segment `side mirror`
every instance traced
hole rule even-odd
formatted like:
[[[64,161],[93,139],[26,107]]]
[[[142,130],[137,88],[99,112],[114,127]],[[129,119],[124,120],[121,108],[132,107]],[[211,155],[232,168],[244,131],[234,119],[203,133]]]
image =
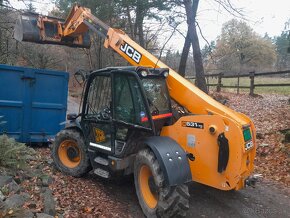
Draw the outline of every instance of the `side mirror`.
[[[67,120],[71,120],[70,121],[77,119],[78,115],[79,114],[72,113],[71,114],[67,114]]]
[[[78,70],[74,75],[75,80],[77,81],[79,85],[83,85],[86,79],[87,72],[84,70]]]

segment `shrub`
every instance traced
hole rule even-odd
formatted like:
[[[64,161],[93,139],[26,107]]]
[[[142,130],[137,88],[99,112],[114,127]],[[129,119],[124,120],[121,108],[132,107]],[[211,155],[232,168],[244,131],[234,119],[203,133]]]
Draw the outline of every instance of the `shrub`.
[[[32,150],[25,145],[25,144],[17,142],[12,138],[10,138],[6,135],[0,135],[0,166],[17,169],[22,169],[25,167],[26,163],[26,157],[31,151],[29,150]]]

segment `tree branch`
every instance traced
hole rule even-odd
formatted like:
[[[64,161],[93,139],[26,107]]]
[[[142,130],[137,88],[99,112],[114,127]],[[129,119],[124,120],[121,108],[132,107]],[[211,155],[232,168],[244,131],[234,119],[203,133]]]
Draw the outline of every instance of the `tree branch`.
[[[154,67],[155,69],[162,55],[164,49],[166,45],[172,37],[174,35],[175,31],[177,28],[179,24],[177,25],[176,26],[172,32],[170,36],[167,40],[163,45],[163,47],[162,47],[159,55],[158,60],[155,65]]]

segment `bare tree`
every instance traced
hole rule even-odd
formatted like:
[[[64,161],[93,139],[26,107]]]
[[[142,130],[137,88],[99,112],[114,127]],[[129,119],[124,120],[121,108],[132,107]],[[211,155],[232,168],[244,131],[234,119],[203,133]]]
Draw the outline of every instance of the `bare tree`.
[[[188,29],[183,48],[181,55],[181,56],[178,72],[181,76],[185,77],[186,70],[186,66],[187,60],[189,53],[191,42],[189,35],[189,31]]]
[[[193,2],[190,0],[184,0],[183,2],[185,7],[187,20],[188,27],[188,31],[183,50],[181,58],[180,65],[182,72],[183,75],[185,75],[185,66],[189,51],[190,43],[191,41],[193,52],[193,57],[195,66],[196,78],[195,82],[197,86],[198,87],[203,91],[207,93],[207,87],[205,78],[203,65],[201,53],[197,31],[195,23],[196,17],[196,13],[198,8],[199,0],[193,0]]]
[[[199,0],[183,0],[182,2],[185,7],[186,14],[188,26],[188,29],[180,61],[179,70],[180,75],[184,76],[185,72],[186,64],[191,44],[192,44],[194,64],[195,64],[196,80],[196,84],[199,88],[205,92],[207,92],[206,81],[204,75],[204,71],[201,52],[199,44],[199,40],[197,34],[197,27],[202,37],[207,43],[210,48],[210,45],[204,37],[198,24],[196,20],[196,16],[199,2]],[[234,6],[230,0],[212,0],[220,9],[216,10],[220,14],[222,10],[225,11],[231,15],[239,18],[244,19],[243,10]]]

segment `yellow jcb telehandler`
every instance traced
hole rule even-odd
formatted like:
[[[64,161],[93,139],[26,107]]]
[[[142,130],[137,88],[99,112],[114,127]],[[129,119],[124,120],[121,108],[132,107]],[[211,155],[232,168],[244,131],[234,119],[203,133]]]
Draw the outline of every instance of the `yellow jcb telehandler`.
[[[81,114],[67,114],[68,122],[64,130],[57,134],[52,150],[52,155],[57,168],[64,173],[78,177],[83,175],[93,169],[94,173],[104,178],[111,178],[119,174],[126,175],[133,174],[138,198],[144,214],[148,217],[184,217],[189,207],[189,195],[187,183],[191,181],[198,182],[222,190],[238,190],[254,182],[255,178],[250,175],[253,171],[256,148],[255,128],[253,123],[246,115],[236,112],[214,100],[140,46],[121,30],[110,27],[91,14],[90,10],[75,4],[66,20],[29,13],[22,14],[16,24],[14,36],[17,40],[37,43],[62,45],[86,48],[90,47],[89,31],[95,32],[105,39],[104,47],[112,49],[130,63],[133,67],[111,67],[95,71],[87,76],[77,74],[85,83]],[[173,119],[171,99],[184,108],[185,113],[177,119]]]

